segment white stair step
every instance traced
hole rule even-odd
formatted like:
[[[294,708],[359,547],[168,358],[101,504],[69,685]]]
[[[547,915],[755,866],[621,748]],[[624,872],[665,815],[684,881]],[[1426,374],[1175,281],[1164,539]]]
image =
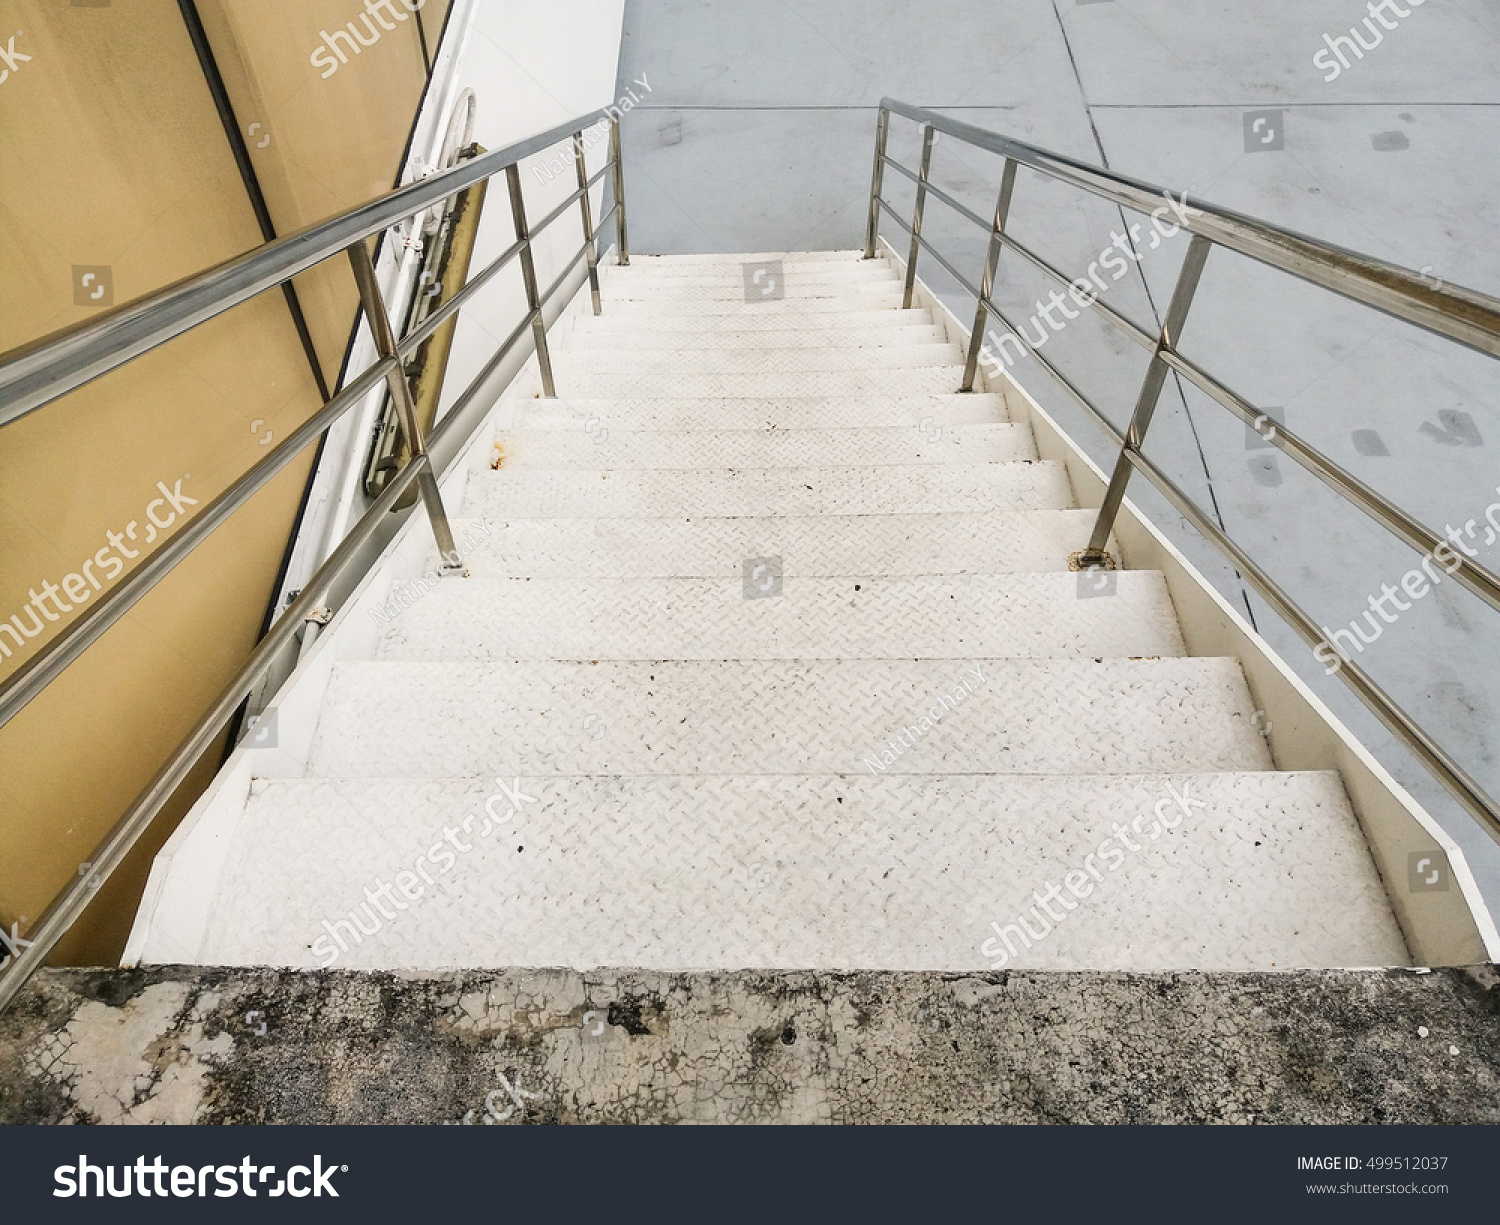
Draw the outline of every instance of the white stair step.
[[[860,295],[868,292],[904,293],[904,283],[892,267],[882,263],[872,266],[818,265],[784,268],[779,272],[751,265],[751,282],[747,287],[744,268],[737,267],[688,275],[637,271],[633,268],[612,276],[600,286],[609,298],[670,298],[735,300],[756,304],[799,298]],[[758,271],[762,276],[758,282],[753,279]]]
[[[775,349],[761,344],[716,350],[657,350],[613,349],[604,351],[562,350],[552,357],[557,379],[566,381],[579,374],[690,375],[713,375],[814,373],[818,374],[953,366],[962,356],[955,346],[941,342],[919,345],[889,345],[862,349],[802,348]]]
[[[788,329],[746,331],[721,328],[702,332],[668,332],[635,324],[607,329],[595,327],[592,320],[569,336],[566,349],[553,349],[554,359],[562,354],[685,352],[702,350],[728,353],[742,349],[865,350],[877,348],[948,344],[942,327],[892,323],[879,327],[841,329],[831,337],[826,330]]]
[[[787,285],[850,285],[880,280],[902,283],[895,266],[882,259],[867,261],[823,261],[800,263],[771,258],[743,260],[721,265],[664,268],[633,264],[627,267],[611,266],[607,279],[612,288],[624,284],[666,287],[673,290],[720,288],[754,298],[767,288],[773,295]],[[758,272],[764,274],[758,282],[755,277]],[[781,267],[780,275],[774,269],[778,263]]]
[[[465,565],[476,578],[740,578],[744,558],[781,556],[786,577],[864,577],[1066,571],[1068,555],[1085,548],[1098,514],[1093,510],[1046,510],[1038,511],[897,515],[710,518],[553,518],[500,521],[454,520],[454,536],[470,538]]]
[[[816,319],[820,326],[830,326],[828,319],[846,315],[878,313],[887,316],[908,317],[912,312],[902,311],[901,285],[893,284],[890,290],[872,286],[867,293],[843,296],[798,296],[756,303],[710,296],[684,297],[670,295],[645,300],[629,295],[603,297],[603,313],[623,319],[661,319],[667,328],[676,327],[679,317],[704,321],[716,317],[722,327],[741,327],[741,320],[772,320],[767,326],[784,328],[803,318]]]
[[[867,466],[918,464],[968,464],[1037,459],[1032,433],[1026,426],[1006,423],[952,427],[801,430],[698,430],[690,432],[609,430],[599,418],[574,430],[517,430],[496,435],[495,458],[502,474],[522,468],[623,469],[745,468]]]
[[[1166,587],[1158,572],[1119,572],[1098,595],[1083,586],[1088,576],[1064,573],[864,579],[784,578],[779,596],[746,598],[745,561],[741,559],[741,576],[732,579],[514,580],[444,578],[404,610],[388,603],[392,616],[378,652],[381,659],[835,659],[1134,658],[1185,654]]]
[[[1066,472],[1059,463],[1018,461],[1009,463],[840,467],[651,470],[647,469],[594,470],[526,469],[479,475],[468,493],[468,515],[490,519],[569,517],[599,518],[632,517],[690,518],[699,516],[899,514],[1066,508],[1072,500]]]
[[[789,265],[830,264],[854,264],[865,262],[862,248],[825,251],[736,253],[726,252],[671,255],[633,254],[628,268],[684,272],[689,274],[716,267],[738,267],[746,262],[765,262],[779,260]]]
[[[940,365],[931,367],[887,370],[859,369],[835,372],[700,373],[696,374],[615,373],[597,370],[570,370],[560,374],[557,384],[558,393],[581,398],[733,398],[818,397],[860,395],[933,395],[958,392],[962,379],[962,365]]]
[[[520,425],[530,430],[579,428],[595,417],[605,428],[631,430],[870,428],[931,428],[1007,421],[1004,399],[997,393],[949,393],[929,396],[871,396],[686,398],[678,397],[591,399],[582,397],[534,398],[519,405]]]
[[[1084,774],[1273,769],[1264,740],[1251,725],[1255,707],[1234,659],[1048,660],[687,663],[657,661],[339,664],[327,693],[308,772],[321,777],[460,777],[510,771],[530,777],[546,774]]]
[[[713,278],[710,283],[700,284],[695,277],[687,286],[674,281],[636,281],[628,277],[612,278],[608,288],[608,302],[633,301],[649,303],[670,303],[677,307],[687,307],[701,303],[730,303],[753,310],[775,309],[793,303],[816,300],[834,302],[860,309],[868,309],[867,301],[901,296],[904,285],[892,275],[886,274],[874,277],[805,280],[793,277],[780,286],[782,297],[763,297],[747,294],[742,284],[734,284],[729,279]]]
[[[1024,913],[1040,939],[1028,948],[1017,939],[1009,968],[1121,970],[1182,969],[1262,971],[1300,967],[1405,965],[1407,953],[1336,774],[1221,774],[1106,777],[890,777],[523,778],[515,816],[493,779],[257,781],[230,848],[199,959],[209,964],[322,965],[357,968],[638,966],[651,969],[800,968],[977,971],[993,966],[992,923],[1013,924]],[[1035,893],[1047,898],[1060,923],[1029,917]],[[1170,794],[1185,789],[1187,816],[1174,809]],[[354,940],[351,909],[372,934]],[[372,905],[366,890],[401,901]],[[1070,871],[1082,900],[1063,892]],[[501,826],[484,816],[489,796]],[[1138,850],[1121,849],[1117,826]]]
[[[838,311],[815,307],[818,300],[790,304],[790,309],[774,310],[774,303],[753,311],[747,309],[726,318],[723,312],[691,311],[667,314],[641,303],[626,300],[608,304],[600,316],[585,315],[570,338],[591,333],[610,335],[618,332],[650,338],[655,343],[682,334],[732,337],[758,331],[785,332],[792,329],[811,336],[827,335],[829,343],[845,343],[849,334],[857,330],[874,336],[914,326],[936,326],[930,310],[917,308],[901,311],[899,296],[894,305],[881,308]]]

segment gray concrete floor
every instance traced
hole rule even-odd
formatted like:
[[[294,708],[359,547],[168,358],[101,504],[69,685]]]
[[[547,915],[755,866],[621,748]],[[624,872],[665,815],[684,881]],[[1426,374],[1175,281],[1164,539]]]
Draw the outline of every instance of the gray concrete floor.
[[[620,70],[621,86],[646,74],[652,90],[623,124],[632,249],[645,253],[853,248],[862,242],[878,98],[889,95],[1491,294],[1500,295],[1500,10],[1489,0],[1458,0],[1384,13],[1397,26],[1330,82],[1312,57],[1368,14],[1356,0],[1266,0],[1240,7],[1179,0],[936,0],[923,4],[842,0],[787,0],[747,6],[722,0],[627,0]],[[1220,250],[1211,257],[1183,342],[1193,359],[1438,531],[1475,520],[1478,562],[1500,569],[1500,539],[1484,545],[1484,510],[1499,499],[1500,364]],[[1147,452],[1315,617],[1335,629],[1360,616],[1384,583],[1397,584],[1419,559],[1201,394],[1168,384]],[[1418,602],[1361,654],[1359,662],[1493,793],[1500,794],[1500,640],[1495,613],[1449,581]],[[1140,480],[1131,494],[1230,597],[1250,608],[1257,626],[1464,847],[1493,908],[1500,912],[1500,850],[1207,545]],[[1081,274],[1134,216],[1023,172],[1012,217],[1019,237],[1058,266]],[[1119,426],[1128,418],[1146,361],[1141,349],[1087,316],[1057,335],[1046,351]],[[1105,298],[1148,330],[1157,329],[1186,245],[1180,236],[1143,259]],[[940,140],[932,180],[985,216],[992,210],[1001,167],[995,157]],[[1106,468],[1114,461],[1104,436],[1034,363],[1021,363],[1015,374]],[[976,280],[985,238],[934,201],[928,206],[926,235]],[[1013,258],[1003,260],[995,298],[1023,324],[1050,287]],[[928,259],[920,272],[966,318],[973,302]],[[892,154],[914,167],[920,149],[916,125],[894,120]],[[1261,116],[1276,139],[1251,151],[1247,129]],[[888,174],[889,198],[909,212],[910,185]]]
[[[243,1124],[850,1123],[921,1124],[1493,1124],[1500,1121],[1495,972],[1490,967],[1433,971],[1300,971],[1265,974],[924,974],[773,972],[666,974],[637,970],[521,970],[423,974],[163,967],[148,971],[42,970],[0,1021],[0,1124]]]

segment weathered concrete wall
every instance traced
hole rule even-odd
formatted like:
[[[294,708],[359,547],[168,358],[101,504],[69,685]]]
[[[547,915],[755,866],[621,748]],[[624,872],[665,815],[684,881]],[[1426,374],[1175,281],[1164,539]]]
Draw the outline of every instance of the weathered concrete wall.
[[[995,975],[512,971],[414,975],[168,967],[144,971],[47,971],[0,1021],[0,1122],[359,1123],[563,1122],[1500,1123],[1500,978],[1494,969],[1243,974],[1016,973]]]

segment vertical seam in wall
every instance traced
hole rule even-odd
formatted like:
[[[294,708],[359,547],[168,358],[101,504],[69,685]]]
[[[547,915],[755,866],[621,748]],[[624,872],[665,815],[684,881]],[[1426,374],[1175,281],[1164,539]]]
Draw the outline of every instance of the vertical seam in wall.
[[[1180,376],[1171,371],[1172,381],[1183,409],[1205,479],[1214,518],[1221,531],[1229,533],[1221,510],[1213,477],[1195,418],[1187,400]],[[1109,161],[1086,94],[1077,62],[1056,0],[1051,0],[1054,14],[1075,79],[1081,103],[1103,168],[1110,169]],[[1138,260],[1135,271],[1140,278],[1158,332],[1164,324],[1148,282]],[[1249,591],[1241,574],[1235,569],[1234,574],[1240,585],[1241,596],[1252,628],[1258,629]],[[1132,238],[1123,207],[1116,206],[1128,241]]]
[[[238,121],[215,59],[194,0],[177,0],[202,72],[222,125],[263,240],[268,243],[277,237],[262,190],[239,128]],[[289,280],[282,285],[286,301],[323,402],[327,404],[330,394],[294,285]]]

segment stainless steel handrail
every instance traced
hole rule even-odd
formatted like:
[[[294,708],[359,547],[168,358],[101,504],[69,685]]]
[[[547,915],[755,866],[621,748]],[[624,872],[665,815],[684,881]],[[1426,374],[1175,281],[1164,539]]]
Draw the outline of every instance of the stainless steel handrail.
[[[976,301],[976,313],[961,389],[972,392],[988,317],[994,315],[1120,449],[1088,547],[1080,555],[1081,565],[1110,564],[1105,551],[1132,472],[1139,471],[1214,545],[1311,646],[1324,644],[1319,625],[1143,453],[1144,441],[1168,373],[1179,375],[1252,427],[1267,420],[1266,414],[1179,351],[1178,342],[1211,249],[1218,245],[1487,355],[1500,358],[1500,300],[1463,287],[1431,284],[1418,273],[1181,194],[1173,198],[1156,185],[1085,164],[1041,148],[887,97],[880,104],[865,249],[866,258],[874,258],[882,208],[911,236],[904,299],[909,307],[919,253],[925,249]],[[1073,382],[1020,333],[992,300],[994,269],[1007,247],[1060,285],[1076,283],[1016,239],[1006,228],[1019,165],[1137,212],[1150,215],[1175,198],[1174,221],[1193,235],[1160,334],[1154,337],[1091,294],[1087,305],[1153,354],[1128,427],[1123,434]],[[1341,655],[1340,677],[1489,833],[1500,842],[1500,804],[1352,660]],[[1428,554],[1448,545],[1448,541],[1278,423],[1268,441],[1412,549]],[[994,218],[990,223],[929,181],[933,142],[938,132],[1005,158]],[[929,195],[989,233],[989,248],[978,288],[958,272],[921,233],[923,209]],[[1449,547],[1444,569],[1491,607],[1500,610],[1500,577]],[[916,172],[886,154],[893,113],[923,125],[922,160]],[[910,225],[882,195],[886,166],[916,183],[917,197]]]
[[[0,686],[0,727],[8,722],[250,498],[375,387],[388,381],[410,457],[257,646],[247,662],[90,857],[90,871],[55,896],[8,970],[0,974],[0,1012],[6,1008],[133,847],[242,703],[383,528],[404,492],[416,482],[440,551],[451,555],[453,545],[430,454],[437,446],[456,454],[460,429],[489,378],[527,332],[531,332],[547,395],[555,395],[543,311],[581,259],[587,259],[593,313],[602,313],[596,270],[598,231],[614,217],[619,263],[628,264],[618,117],[611,116],[609,150],[604,168],[586,177],[583,134],[591,116],[584,116],[395,191],[75,326],[0,355],[0,427],[5,425],[326,259],[348,254],[379,357],[200,513]],[[367,238],[497,173],[506,174],[517,240],[404,337],[394,335],[366,244]],[[528,311],[428,437],[424,440],[403,371],[403,359],[516,257],[522,264]],[[578,160],[578,189],[533,227],[527,226],[518,163],[566,139]],[[544,291],[537,288],[532,239],[577,203],[586,240]],[[612,173],[613,202],[595,221],[587,192],[607,172]]]
[[[1220,245],[1492,356],[1500,356],[1500,299],[1456,286],[1437,287],[1412,270],[1249,217],[1193,198],[1189,206],[1196,211],[1185,227]],[[1090,165],[886,96],[880,103],[881,111],[897,114],[1141,213],[1149,214],[1165,201],[1162,187]],[[1189,199],[1184,193],[1176,197],[1186,203]]]
[[[86,321],[0,355],[0,427],[100,376],[184,332],[374,235],[517,163],[580,132],[585,116],[444,170],[262,246]],[[618,154],[617,141],[611,140],[611,159]],[[623,180],[617,175],[617,189],[623,193]]]

